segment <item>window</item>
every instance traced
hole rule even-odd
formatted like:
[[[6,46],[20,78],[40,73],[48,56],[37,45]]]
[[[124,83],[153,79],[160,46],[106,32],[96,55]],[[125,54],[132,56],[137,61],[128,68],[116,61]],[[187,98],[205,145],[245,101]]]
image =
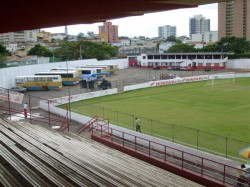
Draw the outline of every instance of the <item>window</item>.
[[[168,56],[166,55],[161,55],[161,59],[168,59]]]
[[[160,55],[154,55],[154,59],[160,59]]]
[[[153,59],[153,55],[148,55],[148,59]]]
[[[91,74],[91,70],[84,70],[83,69],[82,74]]]
[[[32,77],[28,77],[30,78],[27,78],[27,82],[33,82],[33,78]]]
[[[19,84],[24,82],[22,78],[18,79],[16,79],[16,83]]]

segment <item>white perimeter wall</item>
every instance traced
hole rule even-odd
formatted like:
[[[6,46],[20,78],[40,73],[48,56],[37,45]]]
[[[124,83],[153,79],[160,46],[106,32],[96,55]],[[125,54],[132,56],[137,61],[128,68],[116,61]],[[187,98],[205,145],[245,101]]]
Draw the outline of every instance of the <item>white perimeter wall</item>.
[[[235,69],[249,69],[250,71],[250,59],[236,59],[234,60],[228,60],[228,62],[226,64],[226,68]]]
[[[66,68],[68,63],[68,68],[89,64],[101,64],[118,65],[119,69],[122,69],[128,67],[128,62],[126,58],[124,59],[116,59],[112,60],[98,61],[95,59],[80,60],[74,61],[62,62],[43,64],[38,64],[26,66],[11,67],[9,68],[0,69],[0,87],[7,88],[11,88],[9,87],[15,86],[15,77],[18,76],[22,76],[33,75],[38,72],[50,70],[50,69],[55,68],[61,67],[62,68]]]

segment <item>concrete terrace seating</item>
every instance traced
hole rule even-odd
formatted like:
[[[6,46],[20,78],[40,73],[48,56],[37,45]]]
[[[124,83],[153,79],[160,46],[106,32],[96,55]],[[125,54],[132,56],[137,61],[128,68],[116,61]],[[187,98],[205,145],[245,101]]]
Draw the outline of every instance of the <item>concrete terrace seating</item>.
[[[33,125],[28,123],[16,122],[0,119],[0,139],[1,143],[0,148],[1,161],[0,168],[0,183],[4,186],[82,186],[147,186],[151,187],[156,186],[200,186],[200,185],[181,177],[156,167],[113,149],[107,147],[94,141],[68,133],[64,133],[42,127],[37,125]]]

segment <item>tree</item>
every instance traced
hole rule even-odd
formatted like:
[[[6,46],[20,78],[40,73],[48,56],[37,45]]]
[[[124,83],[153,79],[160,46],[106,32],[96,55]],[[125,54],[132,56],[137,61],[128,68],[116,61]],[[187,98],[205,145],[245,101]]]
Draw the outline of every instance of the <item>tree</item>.
[[[35,55],[40,56],[51,57],[52,55],[52,54],[49,49],[45,48],[47,47],[42,46],[39,44],[36,45],[28,51],[28,55]]]
[[[94,32],[92,31],[88,31],[87,34],[89,37],[93,37],[94,36]]]
[[[181,40],[172,35],[173,36],[170,36],[164,41],[169,42],[182,43]]]
[[[250,42],[245,39],[247,38],[238,38],[234,36],[230,36],[232,37],[227,37],[221,38],[221,40],[215,44],[216,51],[223,52],[232,52],[238,54],[242,54],[250,50]]]
[[[77,36],[77,40],[81,40],[85,38],[86,38],[84,34],[85,33],[80,32]]]
[[[6,66],[5,59],[6,61],[6,56],[10,55],[10,53],[6,48],[6,47],[0,44],[0,67],[5,67]]]
[[[170,53],[182,53],[187,52],[185,53],[191,52],[195,52],[197,51],[194,47],[193,45],[184,44],[180,43],[182,44],[177,44],[170,47],[167,52]]]
[[[80,58],[81,55],[83,59],[88,59],[95,58],[99,60],[103,60],[110,59],[117,56],[118,51],[117,47],[114,47],[109,44],[104,42],[102,43],[87,41],[81,41],[73,42],[63,41],[57,46],[60,47],[56,49],[54,53],[56,57],[59,57],[63,59],[61,60],[75,60]]]
[[[6,66],[5,59],[6,61],[6,56],[2,54],[0,54],[0,67],[5,67]]]
[[[214,45],[209,45],[205,46],[202,48],[201,49],[197,49],[197,52],[218,52],[218,48],[213,44]]]

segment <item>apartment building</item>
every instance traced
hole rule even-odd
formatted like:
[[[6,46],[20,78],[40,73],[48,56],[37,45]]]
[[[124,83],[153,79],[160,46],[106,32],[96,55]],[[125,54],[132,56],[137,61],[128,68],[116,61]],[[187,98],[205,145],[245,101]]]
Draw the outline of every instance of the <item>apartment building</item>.
[[[102,41],[110,43],[117,43],[119,42],[118,35],[118,26],[116,25],[112,25],[112,22],[105,22],[104,21],[103,26],[98,26],[99,30],[99,34],[102,40]]]
[[[223,2],[218,4],[218,36],[220,40],[223,37],[229,36],[242,37],[246,37],[247,40],[250,41],[250,0],[233,0],[235,1],[230,0],[230,1]]]
[[[158,37],[164,39],[166,39],[170,36],[176,36],[176,26],[165,25],[165,26],[158,27]]]
[[[189,36],[191,39],[193,33],[194,34],[204,34],[202,33],[206,32],[210,31],[210,19],[207,19],[201,15],[196,15],[191,18],[189,18]]]
[[[39,30],[24,30],[26,31],[13,32],[5,33],[1,33],[0,36],[0,43],[4,44],[17,43],[21,44],[24,43],[30,43],[37,42],[37,32],[38,34]]]

